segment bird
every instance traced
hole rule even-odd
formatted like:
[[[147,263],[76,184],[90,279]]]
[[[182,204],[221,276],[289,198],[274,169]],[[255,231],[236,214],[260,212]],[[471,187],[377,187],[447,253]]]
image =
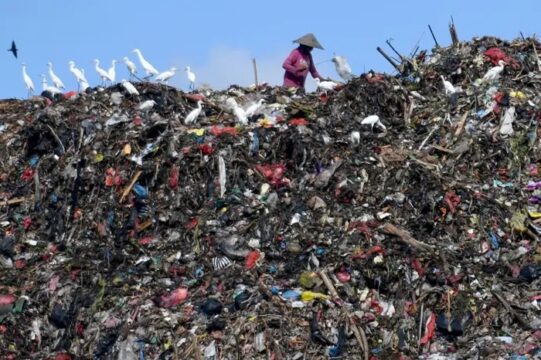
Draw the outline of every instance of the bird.
[[[90,86],[86,79],[85,74],[85,73],[84,69],[82,69],[80,70],[83,76],[83,78],[79,81],[78,82],[79,88],[81,92],[85,92]]]
[[[48,85],[47,80],[45,74],[41,74],[42,80],[42,91],[46,91],[49,92],[54,95],[63,92],[57,87]]]
[[[70,73],[71,72],[73,74],[76,79],[78,83],[79,89],[81,89],[81,85],[84,84],[88,85],[88,82],[85,76],[84,71],[84,70],[76,68],[75,66],[75,62],[73,61],[68,61]],[[87,89],[82,90],[83,91]]]
[[[127,57],[125,57],[124,56],[123,61],[128,69],[129,73],[130,73],[130,77],[135,75],[137,73],[137,69],[135,64]]]
[[[108,71],[109,78],[111,82],[112,83],[115,81],[116,77],[116,72],[115,68],[116,64],[117,61],[113,59],[112,61],[112,65],[111,66],[108,70]]]
[[[442,81],[444,86],[445,94],[447,95],[451,95],[457,92],[457,89],[454,87],[452,83],[445,79],[443,75],[440,75]]]
[[[147,111],[151,109],[156,103],[154,100],[147,100],[145,101],[139,105],[138,109],[142,111]]]
[[[12,52],[15,58],[19,57],[18,56],[18,50],[14,41],[12,41],[10,49],[6,50]]]
[[[108,80],[111,80],[110,76],[109,78],[109,73],[99,66],[99,62],[100,63],[98,59],[94,59],[93,61],[95,65],[95,69],[102,81],[102,83],[104,83]]]
[[[505,62],[501,59],[498,63],[498,65],[488,70],[486,73],[483,77],[483,81],[492,82],[496,80],[500,77],[501,72],[504,70]]]
[[[140,63],[147,75],[146,79],[147,78],[150,78],[152,75],[157,76],[160,72],[148,62],[142,55],[141,51],[139,49],[135,49],[131,51],[136,54],[138,57]]]
[[[172,69],[163,72],[156,76],[155,80],[159,82],[164,82],[162,83],[167,84],[168,80],[172,78],[175,74],[177,69],[174,67],[170,68]]]
[[[195,74],[192,72],[190,66],[186,66],[185,69],[186,74],[188,79],[190,83],[190,89],[193,90],[194,90],[194,86],[196,78]]]
[[[22,63],[21,65],[22,67],[23,79],[25,83],[25,85],[28,91],[28,97],[32,96],[31,95],[34,91],[34,86],[33,82],[30,77],[27,73],[26,71],[26,67],[25,63]]]
[[[386,127],[382,124],[378,115],[371,115],[365,118],[361,121],[361,125],[370,125],[371,127],[371,131],[373,131],[374,126],[377,125],[381,127],[384,131],[386,131]]]
[[[352,70],[345,57],[335,55],[332,59],[332,60],[335,65],[336,70],[338,74],[344,81],[348,81],[352,79],[353,77]]]
[[[227,104],[233,112],[237,119],[241,124],[245,125],[248,123],[248,119],[244,110],[239,106],[234,98],[228,98],[226,101]]]
[[[252,116],[260,109],[265,101],[264,99],[261,99],[257,102],[252,104],[246,108],[245,113],[246,117],[250,118]]]
[[[338,84],[336,82],[330,81],[322,81],[318,78],[316,78],[314,79],[317,85],[317,88],[322,89],[325,93],[330,90],[330,91],[334,91],[337,86],[338,88]]]
[[[192,123],[196,121],[202,110],[202,101],[200,100],[198,101],[197,102],[197,107],[190,112],[186,117],[183,122],[187,125]]]
[[[63,83],[59,77],[53,72],[52,66],[53,66],[51,62],[48,62],[48,70],[49,76],[55,87],[59,89],[64,89],[65,87]]]
[[[128,81],[124,79],[122,79],[121,82],[122,87],[130,94],[133,95],[139,95],[139,93],[137,89],[135,88],[133,84],[132,84]]]

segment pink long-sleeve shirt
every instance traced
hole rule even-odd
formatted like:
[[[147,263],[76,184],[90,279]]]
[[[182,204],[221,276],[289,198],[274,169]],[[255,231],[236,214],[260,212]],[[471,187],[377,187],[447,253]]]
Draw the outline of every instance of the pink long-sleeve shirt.
[[[315,67],[310,53],[301,51],[298,47],[292,51],[284,62],[282,66],[285,70],[284,79],[284,86],[289,87],[304,88],[306,78],[309,71],[313,78],[321,78]],[[305,66],[305,69],[300,69]]]

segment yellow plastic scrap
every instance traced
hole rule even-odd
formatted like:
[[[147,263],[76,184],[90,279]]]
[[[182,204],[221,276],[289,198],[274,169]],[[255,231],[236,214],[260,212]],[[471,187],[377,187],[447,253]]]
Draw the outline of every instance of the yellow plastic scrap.
[[[527,229],[524,223],[526,219],[527,215],[523,212],[518,212],[514,213],[510,221],[511,226],[514,232],[521,233],[526,232]]]
[[[511,97],[521,101],[524,100],[528,99],[527,98],[526,94],[520,91],[511,91],[510,94]]]
[[[532,218],[541,218],[541,214],[540,212],[532,211],[528,211],[528,215]]]
[[[258,123],[260,127],[269,128],[273,125],[271,120],[265,117],[265,118],[260,119]]]
[[[101,153],[97,153],[94,158],[94,162],[98,163],[99,162],[103,161],[104,157],[105,156]]]
[[[186,132],[189,134],[194,134],[199,137],[203,136],[205,133],[205,128],[199,128],[197,129],[191,129]]]
[[[301,294],[301,300],[305,302],[307,302],[315,300],[328,300],[329,298],[329,296],[324,294],[310,291],[303,291]]]
[[[132,150],[131,146],[128,142],[123,148],[122,153],[125,156],[130,155]]]
[[[164,344],[164,348],[165,350],[169,350],[171,348],[172,344],[173,344],[171,339],[167,339],[167,340]]]

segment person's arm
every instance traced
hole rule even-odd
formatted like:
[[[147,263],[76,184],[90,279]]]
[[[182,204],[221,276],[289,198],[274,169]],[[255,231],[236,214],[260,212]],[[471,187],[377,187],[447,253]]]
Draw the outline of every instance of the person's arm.
[[[313,78],[319,78],[320,80],[324,80],[323,79],[315,67],[315,65],[312,57],[310,53],[310,66],[309,70]]]
[[[294,74],[297,74],[298,70],[295,65],[298,59],[298,54],[297,50],[293,50],[289,55],[284,62],[282,66],[285,70],[290,72]]]

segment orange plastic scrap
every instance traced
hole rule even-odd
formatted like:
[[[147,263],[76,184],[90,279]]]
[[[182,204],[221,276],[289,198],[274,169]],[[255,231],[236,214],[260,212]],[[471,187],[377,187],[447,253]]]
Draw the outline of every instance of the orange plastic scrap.
[[[228,127],[213,125],[210,130],[211,134],[218,137],[224,134],[228,134],[233,136],[237,136],[238,134],[238,130],[234,127]]]

